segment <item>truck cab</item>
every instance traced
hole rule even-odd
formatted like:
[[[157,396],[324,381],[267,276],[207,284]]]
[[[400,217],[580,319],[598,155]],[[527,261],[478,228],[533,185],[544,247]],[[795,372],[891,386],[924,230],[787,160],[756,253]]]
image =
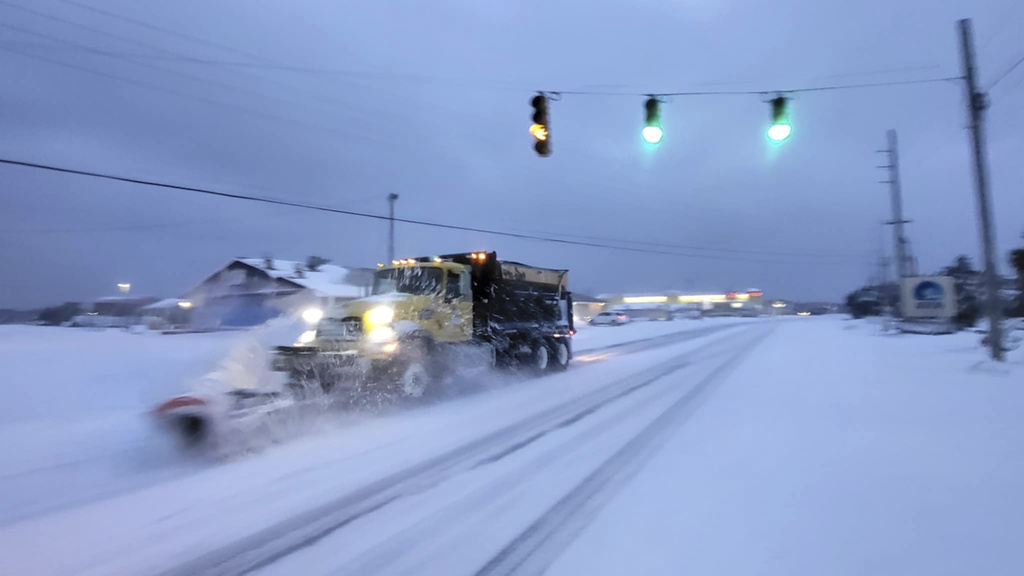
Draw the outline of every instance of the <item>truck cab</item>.
[[[347,302],[323,315],[311,340],[280,348],[273,368],[299,375],[314,372],[322,382],[324,370],[353,366],[367,374],[404,374],[413,369],[422,369],[431,378],[441,377],[473,357],[492,366],[499,363],[531,366],[536,370],[564,369],[571,358],[571,296],[567,289],[567,271],[538,268],[511,262],[499,262],[495,252],[473,252],[393,261],[390,266],[381,265],[375,275],[371,296]]]
[[[348,302],[331,311],[321,320],[314,343],[336,341],[366,344],[364,353],[379,357],[395,347],[389,345],[411,335],[428,338],[435,342],[454,343],[472,339],[472,315],[473,309],[469,267],[451,262],[419,262],[411,259],[397,262],[389,267],[382,267],[375,275],[371,296]]]

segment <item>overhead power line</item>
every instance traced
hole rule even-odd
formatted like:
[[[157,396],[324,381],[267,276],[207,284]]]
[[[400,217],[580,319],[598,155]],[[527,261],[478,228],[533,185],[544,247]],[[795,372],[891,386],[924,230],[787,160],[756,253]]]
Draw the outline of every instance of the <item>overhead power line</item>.
[[[348,121],[355,117],[347,108],[355,108],[369,114],[381,113],[380,109],[350,102],[344,107],[339,108],[334,100],[319,106],[279,96],[269,92],[231,84],[219,79],[205,78],[154,64],[153,60],[166,62],[179,60],[188,61],[192,58],[167,48],[129,36],[122,35],[56,15],[43,12],[24,6],[0,0],[0,6],[18,10],[36,17],[68,26],[99,36],[155,51],[161,54],[130,52],[102,49],[45,33],[5,23],[0,26],[69,47],[78,52],[83,51],[174,76],[221,89],[247,94],[262,99],[275,101],[285,104],[290,108],[304,108],[319,115],[340,116],[342,120]],[[296,119],[218,101],[216,105],[252,112],[280,121],[302,124],[316,128],[320,127],[319,123],[306,123]],[[29,57],[53,63],[58,61],[27,53],[12,46],[5,46],[0,48]],[[243,70],[235,70],[234,72],[257,80],[266,81],[267,79]],[[287,88],[292,88],[289,84],[270,79],[272,83]],[[67,65],[81,69],[81,66]]]
[[[390,221],[391,217],[383,215],[279,199],[255,196],[166,183],[99,172],[80,170],[38,163],[0,158],[0,164],[31,168],[66,174],[90,177],[216,197],[254,202],[383,221]],[[574,240],[537,235],[495,230],[414,219],[396,217],[392,221],[413,225],[434,228],[553,243],[677,257],[717,260],[730,260],[774,264],[797,264],[846,266],[849,262],[790,262],[749,258],[739,258],[721,255],[684,253],[673,251],[617,245],[604,242],[597,242]]]
[[[473,85],[477,88],[520,92],[530,90],[527,83],[486,79],[473,79],[384,72],[377,72],[270,63],[222,60],[174,54],[147,54],[101,49],[89,47],[90,52],[116,58],[129,58],[135,60],[155,60],[232,68],[283,71],[308,74],[325,74],[365,80],[395,80],[424,83],[436,82],[441,83]],[[806,86],[776,89],[738,90],[694,90],[667,92],[604,91],[598,90],[539,90],[539,92],[557,95],[590,96],[619,96],[628,97],[661,96],[667,97],[760,95],[781,93],[788,94],[888,87],[940,83],[963,80],[956,76],[816,86]]]
[[[72,0],[59,0],[60,2],[102,15],[110,18],[129,23],[145,28],[163,33],[186,40],[255,59],[262,59],[263,57],[231,46],[167,28],[139,19],[129,17],[119,13]]]
[[[397,79],[420,82],[441,82],[487,84],[494,86],[502,85],[510,89],[515,85],[525,85],[525,83],[499,80],[442,77],[429,75],[388,72],[349,70],[333,68],[291,65],[275,61],[258,54],[220,42],[206,39],[74,0],[57,0],[62,3],[118,20],[175,37],[245,57],[249,61],[229,61],[207,58],[196,58],[188,56],[169,56],[139,55],[148,58],[167,58],[205,64],[348,76],[366,79]],[[960,76],[927,79],[797,88],[782,90],[732,91],[690,91],[653,93],[657,96],[736,95],[752,95],[770,93],[793,93],[931,83],[960,80]],[[822,78],[834,78],[925,70],[936,67],[932,65],[896,68],[861,73],[833,75]],[[553,93],[585,95],[604,95],[643,96],[651,93],[620,93],[581,90],[577,91],[549,91]]]
[[[390,110],[419,109],[434,114],[439,110],[427,110],[414,104],[405,104],[401,107],[392,107],[387,110],[342,99],[344,105],[339,107],[339,99],[315,95],[322,105],[315,106],[281,97],[267,92],[225,83],[222,79],[214,80],[192,75],[150,63],[147,59],[187,59],[191,57],[156,44],[80,23],[70,19],[0,0],[0,6],[11,8],[45,19],[118,41],[156,51],[162,54],[110,51],[5,23],[0,26],[76,49],[118,60],[218,88],[251,94],[260,98],[279,101],[288,105],[285,109],[300,108],[316,113],[318,121],[311,122],[296,118],[206,97],[163,88],[137,80],[28,52],[18,46],[0,45],[0,49],[59,66],[76,69],[108,78],[245,113],[258,115],[276,121],[290,123],[314,130],[363,139],[393,146],[405,146],[402,140],[386,140],[370,132],[364,131],[357,134],[319,121],[320,117],[326,116],[349,125],[353,120],[366,116],[382,116]],[[268,82],[287,89],[295,88],[295,84],[261,76],[246,70],[231,70],[245,77]],[[244,51],[223,46],[224,49],[266,61],[266,59]],[[126,18],[121,19],[143,26],[144,22]],[[469,110],[461,109],[459,114],[475,116]],[[104,10],[93,10],[109,16]]]
[[[795,257],[802,258],[845,258],[862,260],[864,255],[844,253],[834,253],[830,254],[822,253],[795,252],[783,251],[768,251],[737,249],[678,244],[662,242],[643,241],[618,238],[560,233],[529,232],[533,234],[542,234],[546,236],[562,237],[637,245],[676,249],[754,255]]]
[[[1022,64],[1024,64],[1024,55],[1022,55],[1020,59],[1019,59],[1013,64],[1004,72],[993,82],[989,85],[986,91],[990,91],[994,88],[1003,80],[1007,77],[1018,67]]]

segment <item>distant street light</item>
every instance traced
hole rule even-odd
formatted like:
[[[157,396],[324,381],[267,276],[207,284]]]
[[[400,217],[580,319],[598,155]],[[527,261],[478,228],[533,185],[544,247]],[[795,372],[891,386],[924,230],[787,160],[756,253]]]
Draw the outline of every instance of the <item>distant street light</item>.
[[[130,283],[118,283],[117,286],[118,290],[123,293],[127,293],[130,291],[131,285]]]

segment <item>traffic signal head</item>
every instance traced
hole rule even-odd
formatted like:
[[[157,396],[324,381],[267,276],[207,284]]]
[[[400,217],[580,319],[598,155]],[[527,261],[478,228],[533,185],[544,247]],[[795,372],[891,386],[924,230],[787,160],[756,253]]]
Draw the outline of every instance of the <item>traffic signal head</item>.
[[[543,157],[549,156],[551,152],[550,147],[550,137],[548,111],[548,102],[547,97],[542,94],[538,94],[531,100],[531,104],[534,110],[532,118],[533,122],[529,130],[535,141],[534,147],[536,152]]]
[[[646,117],[645,126],[642,132],[643,139],[648,143],[653,144],[657,144],[662,140],[663,134],[660,118],[660,103],[656,97],[650,97],[645,103]]]
[[[792,128],[788,118],[786,107],[787,105],[787,98],[779,96],[772,100],[772,124],[767,131],[767,135],[770,140],[777,143],[784,141],[790,136]]]

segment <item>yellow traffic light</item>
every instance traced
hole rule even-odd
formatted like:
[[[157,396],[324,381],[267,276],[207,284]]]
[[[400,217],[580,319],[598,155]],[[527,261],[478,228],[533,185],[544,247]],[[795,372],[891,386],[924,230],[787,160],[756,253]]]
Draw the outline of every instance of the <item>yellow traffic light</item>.
[[[531,99],[531,104],[534,110],[532,117],[533,124],[530,127],[530,133],[535,139],[534,149],[542,158],[551,155],[548,110],[548,98],[542,93],[535,96]]]

